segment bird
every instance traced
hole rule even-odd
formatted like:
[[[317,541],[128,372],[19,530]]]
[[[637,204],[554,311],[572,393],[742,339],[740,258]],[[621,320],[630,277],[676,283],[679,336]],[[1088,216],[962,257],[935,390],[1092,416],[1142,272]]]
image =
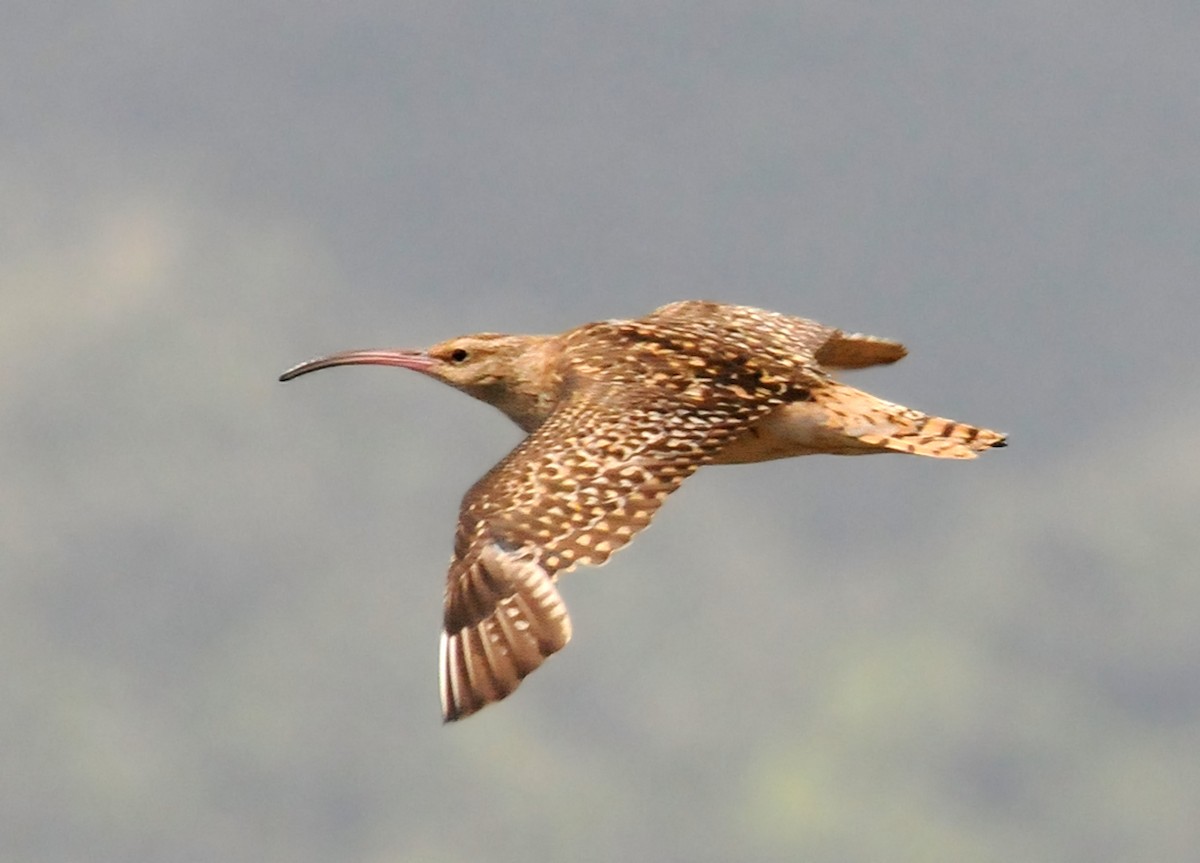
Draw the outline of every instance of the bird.
[[[439,652],[439,685],[443,722],[456,721],[512,694],[523,679],[570,641],[573,626],[557,586],[558,577],[576,567],[600,565],[647,526],[668,495],[701,466],[750,463],[820,453],[851,455],[895,452],[949,459],[970,459],[989,449],[1006,446],[1006,434],[901,407],[834,380],[830,372],[894,363],[908,353],[900,342],[832,328],[810,320],[747,306],[688,299],[666,305],[639,319],[590,322],[556,335],[473,334],[450,339],[423,350],[351,350],[312,359],[282,373],[281,382],[336,365],[376,364],[418,371],[496,407],[527,433],[523,440],[470,488],[461,503],[447,578]]]

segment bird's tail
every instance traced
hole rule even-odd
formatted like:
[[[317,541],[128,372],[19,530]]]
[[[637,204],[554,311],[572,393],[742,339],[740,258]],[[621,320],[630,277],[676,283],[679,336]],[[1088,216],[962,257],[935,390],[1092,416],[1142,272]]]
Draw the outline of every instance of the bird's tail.
[[[840,384],[813,390],[813,400],[824,412],[827,426],[854,440],[865,451],[886,450],[942,458],[968,459],[976,457],[981,450],[1006,446],[1006,434],[927,414],[879,399],[865,392]]]

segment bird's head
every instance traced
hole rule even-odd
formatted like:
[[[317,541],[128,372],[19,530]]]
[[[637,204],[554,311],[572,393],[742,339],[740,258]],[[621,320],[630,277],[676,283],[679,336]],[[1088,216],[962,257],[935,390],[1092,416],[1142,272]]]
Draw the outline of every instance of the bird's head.
[[[405,350],[387,349],[346,351],[311,360],[291,368],[279,377],[283,382],[310,372],[339,365],[366,364],[387,365],[410,369],[437,379],[498,408],[529,432],[541,424],[553,407],[554,387],[546,378],[547,337],[483,333],[450,339],[423,350]]]

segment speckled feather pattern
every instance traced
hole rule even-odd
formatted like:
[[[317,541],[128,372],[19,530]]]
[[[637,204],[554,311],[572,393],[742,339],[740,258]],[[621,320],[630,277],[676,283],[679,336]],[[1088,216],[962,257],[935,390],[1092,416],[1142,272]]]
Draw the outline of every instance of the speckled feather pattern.
[[[558,576],[579,565],[600,565],[646,527],[669,494],[703,465],[744,463],[816,453],[852,455],[890,451],[964,460],[1005,442],[1004,435],[892,404],[830,378],[829,371],[893,363],[907,353],[899,343],[761,309],[686,300],[666,306],[639,320],[593,322],[554,336],[514,336],[487,333],[447,340],[424,351],[351,351],[312,360],[284,373],[284,380],[321,368],[350,363],[383,363],[421,371],[499,408],[529,435],[469,490],[462,502],[447,583],[439,662],[443,717],[457,720],[511,694],[525,677],[571,639],[571,621],[555,584]]]
[[[493,624],[506,613],[496,602],[521,593],[521,584],[507,583],[496,565],[506,559],[490,549],[520,549],[524,559],[542,570],[547,580],[578,565],[600,565],[645,527],[668,495],[752,423],[781,404],[810,399],[810,389],[825,379],[812,365],[811,348],[828,329],[768,312],[750,321],[730,319],[726,326],[714,326],[712,316],[679,304],[641,321],[589,324],[567,335],[563,352],[565,394],[551,417],[469,490],[463,502],[446,592],[442,690],[445,714],[452,719],[488,702],[483,696],[515,689],[514,674],[537,667],[528,658],[510,671],[505,634]],[[484,681],[481,692],[460,682],[472,673]],[[499,670],[483,647],[505,658]],[[552,633],[554,624],[532,626]]]

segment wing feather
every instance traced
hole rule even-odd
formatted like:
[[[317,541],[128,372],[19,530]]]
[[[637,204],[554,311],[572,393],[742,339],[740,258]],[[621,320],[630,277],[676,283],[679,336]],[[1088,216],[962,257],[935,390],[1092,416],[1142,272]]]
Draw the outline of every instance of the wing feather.
[[[600,565],[646,527],[670,493],[768,412],[789,401],[809,398],[814,379],[811,350],[773,339],[753,340],[748,319],[740,330],[716,327],[695,303],[668,306],[644,320],[590,324],[574,332],[565,352],[566,385],[553,414],[468,491],[461,508],[446,591],[441,659],[443,710],[446,721],[463,717],[514,691],[520,680],[568,642],[571,622],[554,585],[557,575],[580,565]],[[773,316],[774,324],[815,345],[832,331],[804,320]]]
[[[600,565],[647,526],[668,495],[768,408],[748,401],[685,411],[679,405],[653,404],[652,396],[644,393],[636,412],[628,399],[609,391],[607,399],[583,392],[568,398],[550,418],[474,486],[464,498],[446,592],[441,659],[443,714],[447,721],[461,718],[513,692],[520,680],[568,642],[571,624],[554,584],[558,574],[579,565]],[[624,444],[616,452],[612,441]]]

